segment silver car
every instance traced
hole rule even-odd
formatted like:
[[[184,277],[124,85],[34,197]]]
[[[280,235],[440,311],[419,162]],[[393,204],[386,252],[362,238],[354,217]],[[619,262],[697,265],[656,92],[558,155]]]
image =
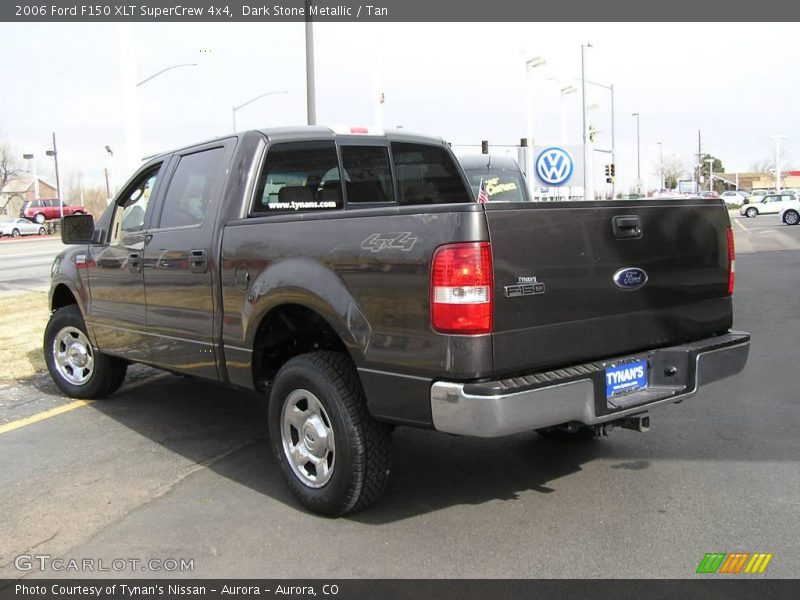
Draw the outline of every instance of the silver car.
[[[18,237],[22,235],[46,235],[46,228],[42,225],[23,218],[19,218],[0,224],[0,235],[5,236]]]

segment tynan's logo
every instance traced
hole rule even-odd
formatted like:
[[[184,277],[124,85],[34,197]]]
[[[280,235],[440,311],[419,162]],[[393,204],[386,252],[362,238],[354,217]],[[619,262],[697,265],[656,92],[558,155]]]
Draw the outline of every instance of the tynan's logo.
[[[756,574],[764,573],[773,556],[773,553],[753,553],[741,552],[739,553],[706,553],[704,557],[697,568],[696,573],[703,574]]]
[[[535,295],[544,294],[546,290],[546,286],[543,282],[539,282],[535,276],[527,276],[523,277],[518,277],[518,284],[509,285],[504,287],[506,297],[510,298]]]
[[[535,170],[540,180],[548,185],[557,186],[562,185],[568,181],[572,175],[574,170],[574,161],[570,153],[565,149],[558,147],[548,147],[539,154],[536,160]]]

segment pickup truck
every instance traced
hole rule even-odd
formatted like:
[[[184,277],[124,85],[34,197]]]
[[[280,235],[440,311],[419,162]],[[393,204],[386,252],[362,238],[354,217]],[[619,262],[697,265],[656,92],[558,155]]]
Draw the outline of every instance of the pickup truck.
[[[699,199],[571,202],[476,202],[465,175],[445,141],[419,135],[310,127],[246,132],[172,151],[148,160],[125,185],[96,225],[90,215],[65,217],[61,239],[70,246],[54,260],[50,296],[51,316],[44,335],[44,354],[50,374],[64,393],[81,399],[106,397],[121,385],[130,361],[262,392],[268,397],[268,429],[272,452],[291,491],[307,510],[334,516],[365,508],[378,498],[388,482],[391,434],[396,425],[426,428],[457,435],[496,437],[536,430],[563,437],[601,434],[617,425],[645,431],[650,409],[687,400],[706,384],[740,372],[747,360],[750,335],[731,330],[735,250],[729,217],[722,204]]]

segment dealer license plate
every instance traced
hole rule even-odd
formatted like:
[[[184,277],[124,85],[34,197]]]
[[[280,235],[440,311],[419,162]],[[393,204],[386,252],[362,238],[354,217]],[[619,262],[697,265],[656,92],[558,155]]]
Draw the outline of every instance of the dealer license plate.
[[[647,387],[647,377],[648,367],[647,360],[639,360],[634,362],[630,362],[611,367],[605,368],[606,384],[606,397],[610,398],[643,389]]]

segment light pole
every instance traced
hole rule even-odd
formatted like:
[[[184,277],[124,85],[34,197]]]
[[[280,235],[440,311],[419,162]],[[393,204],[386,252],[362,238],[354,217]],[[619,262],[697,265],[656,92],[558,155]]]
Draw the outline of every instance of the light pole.
[[[28,169],[32,174],[34,186],[34,200],[39,199],[40,192],[39,187],[39,182],[36,169],[36,164],[34,155],[30,153],[25,153],[27,154],[23,154],[23,159],[29,161],[29,167]]]
[[[565,102],[564,97],[567,95],[572,94],[577,92],[577,88],[571,84],[560,88],[560,101],[561,123],[561,131],[562,145],[567,145],[566,122]]]
[[[714,159],[706,159],[705,162],[708,163],[709,167],[709,191],[713,191],[713,169]]]
[[[525,169],[529,192],[533,194],[535,178],[534,177],[533,161],[534,143],[533,127],[534,117],[533,94],[531,75],[532,69],[546,65],[546,60],[539,55],[525,61],[526,85],[525,99],[526,103],[527,130],[528,148]]]
[[[232,107],[233,132],[236,133],[236,111],[250,104],[255,101],[265,97],[280,94],[285,94],[289,92],[282,90],[280,91],[276,91],[264,93],[255,97],[240,105]]]
[[[52,133],[53,145],[53,150],[46,150],[46,155],[54,158],[56,182],[56,194],[58,198],[60,213],[60,218],[63,219],[63,199],[60,192],[60,180],[58,164],[58,158],[56,144],[56,136],[54,132]]]
[[[662,142],[656,142],[659,147],[659,156],[660,178],[660,191],[664,190],[665,186],[664,177],[663,154],[663,146]]]
[[[781,191],[781,183],[780,160],[780,140],[788,137],[785,133],[780,135],[774,135],[769,138],[775,141],[775,160],[776,182],[776,191],[779,192]]]
[[[640,160],[640,116],[638,112],[636,113],[632,113],[632,116],[636,117],[637,125],[637,193],[641,193],[641,183]]]
[[[109,179],[109,170],[107,165],[104,169],[105,179],[107,194],[107,204],[112,197],[110,188]],[[105,145],[105,149],[108,155],[109,163],[113,156],[113,152],[109,145]]]
[[[136,87],[139,87],[151,80],[168,71],[174,69],[184,67],[192,67],[197,66],[197,63],[185,63],[181,64],[178,64],[167,67],[159,71],[136,84]]]
[[[614,85],[612,84],[608,85],[593,81],[587,80],[584,82],[588,85],[593,85],[608,90],[610,93],[610,104],[611,138],[611,163],[615,165],[615,108]],[[615,194],[615,180],[612,183],[612,198]],[[580,81],[580,79],[576,79],[576,81]]]
[[[586,96],[586,88],[585,49],[593,47],[591,43],[581,44],[581,95],[582,129],[582,135],[584,166],[584,178],[583,176],[584,197],[585,201],[589,199],[588,190],[588,183],[589,179],[587,171],[589,162],[588,157],[587,133]]]
[[[307,120],[307,125],[316,125],[315,81],[314,60],[313,24],[310,18],[310,0],[306,0],[305,5],[305,12],[306,16],[305,25],[305,47],[306,69]]]

